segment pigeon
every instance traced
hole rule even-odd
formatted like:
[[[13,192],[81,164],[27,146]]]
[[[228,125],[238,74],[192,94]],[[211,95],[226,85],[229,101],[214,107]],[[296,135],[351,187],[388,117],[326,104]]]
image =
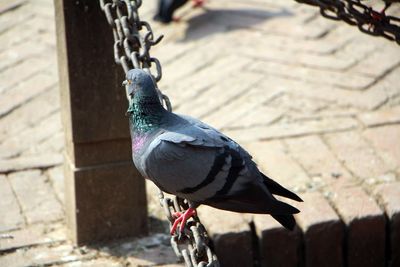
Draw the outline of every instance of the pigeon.
[[[132,152],[133,162],[137,169],[143,177],[150,180],[163,191],[188,200],[189,208],[183,213],[174,214],[175,220],[171,228],[171,234],[174,234],[178,226],[182,234],[187,220],[196,214],[196,208],[203,204],[219,209],[242,213],[269,214],[287,229],[293,230],[296,224],[293,214],[300,212],[295,207],[276,199],[274,194],[301,202],[301,198],[294,193],[288,190],[261,172],[248,152],[229,137],[208,125],[192,117],[176,114],[165,109],[159,99],[158,91],[151,75],[142,69],[132,69],[127,73],[125,82],[130,98],[130,103],[127,111],[132,142]]]
[[[155,16],[154,15],[154,20],[159,21],[163,23],[169,23],[174,20],[173,13],[178,9],[188,2],[188,0],[159,0],[158,3],[157,12]],[[200,7],[204,4],[204,0],[193,0],[193,7]]]

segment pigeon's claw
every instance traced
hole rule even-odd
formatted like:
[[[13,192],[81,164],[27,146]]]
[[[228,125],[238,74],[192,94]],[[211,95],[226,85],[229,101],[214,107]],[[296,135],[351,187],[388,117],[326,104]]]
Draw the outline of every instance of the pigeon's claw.
[[[171,228],[170,233],[172,235],[175,233],[178,226],[180,223],[180,227],[179,229],[181,233],[184,231],[184,228],[188,219],[195,215],[196,213],[195,209],[191,208],[188,208],[183,214],[179,212],[175,212],[172,216],[176,218]]]
[[[373,20],[381,22],[379,21],[381,21],[386,18],[386,13],[385,13],[387,9],[391,6],[391,3],[385,3],[385,5],[383,9],[379,12],[377,12],[373,10],[371,10],[371,16]]]
[[[204,5],[205,1],[206,0],[193,0],[193,8],[203,7],[202,6]]]
[[[172,214],[172,218],[173,217],[176,219],[180,217],[181,215],[182,217],[182,213],[180,212],[175,212]]]

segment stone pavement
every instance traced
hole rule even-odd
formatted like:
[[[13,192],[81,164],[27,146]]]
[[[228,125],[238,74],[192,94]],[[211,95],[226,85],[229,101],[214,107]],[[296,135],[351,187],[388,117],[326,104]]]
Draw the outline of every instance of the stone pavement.
[[[225,266],[299,266],[394,266],[400,265],[400,46],[383,39],[364,35],[354,27],[322,18],[315,8],[298,4],[292,1],[254,0],[209,0],[205,9],[181,10],[182,22],[166,26],[152,23],[156,33],[166,35],[165,40],[154,49],[153,56],[158,57],[163,65],[163,78],[159,86],[171,99],[175,111],[195,116],[220,129],[247,148],[265,173],[302,195],[305,202],[298,205],[302,211],[297,217],[299,227],[293,233],[283,230],[267,216],[239,215],[203,207],[199,210],[200,216],[214,238],[217,252]],[[151,236],[139,239],[123,241],[96,247],[75,247],[66,239],[63,202],[64,189],[62,168],[63,134],[60,119],[53,4],[48,0],[0,0],[0,266],[180,266],[168,245],[167,225],[157,202],[154,185],[148,184],[148,190]],[[141,16],[150,18],[156,1],[145,1]],[[390,11],[400,16],[399,6]]]

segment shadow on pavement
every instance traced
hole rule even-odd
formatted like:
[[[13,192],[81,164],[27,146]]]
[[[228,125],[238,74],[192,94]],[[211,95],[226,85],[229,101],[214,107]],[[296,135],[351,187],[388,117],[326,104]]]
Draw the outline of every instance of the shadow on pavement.
[[[207,9],[205,8],[203,13],[200,14],[191,18],[187,22],[188,26],[184,36],[180,42],[195,41],[204,37],[220,33],[227,32],[242,28],[249,28],[255,25],[260,24],[264,21],[280,17],[288,17],[294,14],[284,8],[277,12],[273,12],[264,10],[248,8],[249,9]]]

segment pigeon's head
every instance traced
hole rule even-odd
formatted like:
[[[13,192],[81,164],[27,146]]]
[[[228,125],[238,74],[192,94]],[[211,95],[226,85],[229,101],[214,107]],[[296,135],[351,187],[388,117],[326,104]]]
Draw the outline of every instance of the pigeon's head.
[[[128,86],[128,94],[134,99],[140,100],[141,99],[149,99],[153,98],[158,100],[158,96],[155,85],[152,78],[150,74],[140,69],[133,69],[128,71],[126,75],[126,79],[123,84]]]

